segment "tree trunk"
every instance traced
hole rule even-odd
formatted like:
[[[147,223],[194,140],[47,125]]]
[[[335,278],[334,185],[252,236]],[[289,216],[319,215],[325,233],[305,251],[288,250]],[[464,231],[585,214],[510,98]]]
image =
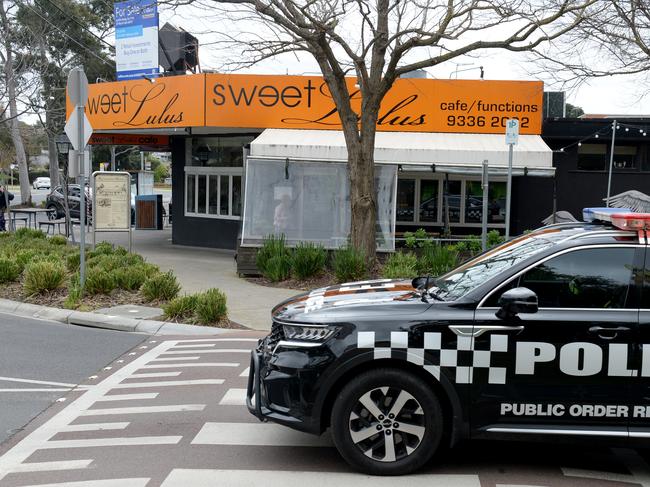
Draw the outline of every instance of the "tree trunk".
[[[350,184],[351,224],[351,243],[354,247],[363,251],[369,260],[374,260],[376,253],[376,221],[377,217],[374,160],[374,138],[368,137],[362,133],[361,139],[349,146],[348,161]]]
[[[49,174],[52,188],[59,185],[59,169],[57,149],[55,139],[56,129],[52,119],[51,110],[47,109],[45,115],[45,127],[48,140],[49,164]],[[39,48],[41,60],[41,80],[43,84],[43,92],[45,100],[45,106],[52,109],[50,97],[52,92],[50,80],[46,72],[48,68],[48,61],[43,36],[41,35],[39,39]]]
[[[4,7],[4,3],[0,1],[0,18],[4,32],[5,63],[4,70],[4,74],[9,104],[10,121],[9,121],[12,140],[14,146],[19,173],[20,191],[22,204],[31,205],[31,194],[26,154],[19,128],[18,113],[16,98],[16,83],[13,62],[13,54],[10,37],[11,27],[8,21]]]
[[[51,189],[60,184],[59,175],[58,154],[54,135],[48,131],[48,140],[49,162],[49,170],[51,185]],[[47,126],[47,120],[46,123]]]

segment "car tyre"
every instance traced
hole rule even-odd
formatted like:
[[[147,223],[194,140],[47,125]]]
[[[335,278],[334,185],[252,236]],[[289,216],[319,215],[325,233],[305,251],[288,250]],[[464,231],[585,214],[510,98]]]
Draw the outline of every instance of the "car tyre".
[[[417,376],[397,369],[383,368],[363,373],[344,386],[336,398],[331,413],[331,430],[334,442],[340,454],[353,468],[372,475],[400,475],[412,472],[420,468],[430,460],[440,445],[443,434],[443,412],[439,401],[431,386]]]
[[[46,209],[51,210],[47,215],[49,220],[53,220],[61,218],[64,216],[64,212],[56,205],[52,204],[46,205]]]

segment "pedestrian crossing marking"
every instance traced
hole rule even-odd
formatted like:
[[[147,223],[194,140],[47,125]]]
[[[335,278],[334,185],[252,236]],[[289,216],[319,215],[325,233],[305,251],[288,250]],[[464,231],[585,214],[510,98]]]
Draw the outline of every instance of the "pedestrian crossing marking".
[[[197,385],[219,385],[224,383],[224,379],[198,379],[194,380],[187,380],[167,381],[145,382],[121,383],[112,387],[115,389],[135,388],[158,387],[188,386]]]
[[[154,368],[157,369],[163,368],[186,367],[239,367],[241,363],[215,362],[207,362],[203,363],[185,363],[163,364],[151,364],[145,365],[141,368],[146,369]]]
[[[182,438],[182,436],[146,436],[144,437],[126,437],[104,438],[61,440],[48,441],[38,447],[41,449],[56,449],[79,448],[118,446],[136,446],[159,445],[177,444]]]
[[[280,446],[329,447],[333,446],[332,440],[328,434],[317,436],[293,430],[281,425],[272,423],[242,423],[206,422],[191,443],[205,445]]]
[[[197,411],[201,411],[205,409],[206,404],[184,404],[182,405],[150,406],[114,408],[102,409],[91,409],[81,412],[79,416],[115,415],[118,414],[145,414],[169,412]]]
[[[247,389],[231,388],[226,392],[221,400],[220,399],[219,405],[229,405],[242,406],[246,405],[246,401]]]

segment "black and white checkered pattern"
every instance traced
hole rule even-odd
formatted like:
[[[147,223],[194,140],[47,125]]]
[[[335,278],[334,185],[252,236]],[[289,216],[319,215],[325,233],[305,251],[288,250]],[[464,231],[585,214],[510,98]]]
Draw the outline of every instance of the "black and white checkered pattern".
[[[470,336],[458,336],[455,348],[443,349],[442,344],[442,334],[438,332],[424,332],[424,342],[423,347],[409,347],[408,332],[390,332],[390,347],[378,346],[375,332],[358,332],[358,349],[374,349],[374,359],[405,357],[410,362],[421,366],[439,380],[442,368],[450,370],[445,370],[445,375],[459,384],[469,384],[473,382],[475,369],[486,369],[489,384],[506,384],[506,368],[492,365],[492,353],[508,351],[508,336],[495,334],[490,336],[489,350],[474,350],[474,338]]]

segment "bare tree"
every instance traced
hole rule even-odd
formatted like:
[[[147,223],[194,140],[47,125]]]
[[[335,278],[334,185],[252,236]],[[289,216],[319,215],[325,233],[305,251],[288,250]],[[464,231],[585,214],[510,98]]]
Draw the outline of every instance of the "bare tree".
[[[339,114],[348,152],[351,206],[351,241],[354,246],[364,250],[370,259],[375,256],[376,206],[373,159],[377,121],[382,100],[397,78],[415,70],[433,67],[466,55],[479,54],[484,50],[530,51],[559,38],[579,25],[602,0],[269,0],[176,0],[177,4],[193,3],[206,10],[211,8],[217,17],[228,22],[227,33],[222,32],[218,42],[232,49],[243,62],[235,62],[232,67],[242,67],[287,53],[306,53],[312,56],[320,68]],[[345,76],[356,76],[362,101],[360,112],[355,111],[351,102],[352,93],[345,81]],[[231,25],[239,26],[234,33]]]
[[[22,204],[31,204],[31,189],[29,178],[26,153],[20,132],[18,106],[17,102],[18,96],[17,86],[19,82],[16,67],[15,50],[15,26],[5,5],[5,1],[0,1],[0,39],[2,46],[0,53],[0,60],[3,64],[3,80],[6,90],[7,102],[10,116],[8,121],[18,167],[21,198]],[[9,8],[16,5],[8,4]]]
[[[552,75],[558,80],[570,84],[578,84],[590,78],[611,76],[621,74],[635,74],[643,76],[647,79],[650,72],[650,3],[646,0],[610,0],[601,4],[574,29],[548,49],[537,49],[535,54],[542,60],[542,69]],[[648,93],[647,84],[642,89],[643,94]]]

